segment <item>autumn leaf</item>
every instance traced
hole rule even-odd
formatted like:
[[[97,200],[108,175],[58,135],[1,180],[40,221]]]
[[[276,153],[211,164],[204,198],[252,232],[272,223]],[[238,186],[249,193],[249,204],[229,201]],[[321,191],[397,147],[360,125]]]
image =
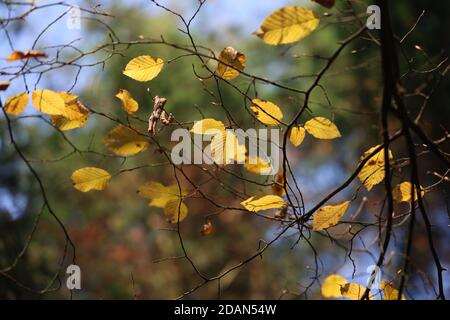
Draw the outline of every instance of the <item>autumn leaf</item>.
[[[297,147],[303,142],[305,135],[305,130],[303,127],[299,126],[293,126],[289,132],[289,139],[292,144]]]
[[[324,281],[321,287],[321,294],[326,298],[340,298],[342,297],[341,288],[348,282],[345,278],[340,275],[336,274],[332,274],[328,276],[327,276]]]
[[[128,91],[124,89],[120,89],[118,93],[116,95],[117,98],[121,101],[123,110],[127,112],[128,114],[132,114],[134,113],[138,110],[139,106],[137,101],[133,99],[131,95]]]
[[[28,95],[26,92],[25,92],[9,97],[6,101],[4,107],[5,112],[6,112],[11,115],[15,115],[16,116],[23,112],[27,105],[29,100]]]
[[[285,180],[284,179],[284,175],[282,171],[279,171],[276,176],[275,179],[275,183],[270,187],[272,188],[272,192],[276,195],[281,196],[285,195],[284,184]]]
[[[360,180],[364,185],[369,192],[372,188],[372,187],[382,182],[385,176],[385,172],[384,165],[385,167],[384,156],[384,149],[382,149],[371,157],[365,164],[358,175]],[[362,154],[360,161],[366,158],[380,146],[374,146]],[[391,151],[390,149],[388,154],[390,161],[394,158]]]
[[[214,226],[213,228],[212,224],[210,220],[203,225],[201,230],[200,232],[202,236],[206,236],[209,235],[214,232]]]
[[[209,134],[215,134],[219,132],[225,132],[225,127],[223,123],[223,122],[210,118],[206,118],[208,119],[203,119],[199,121],[196,121],[190,131],[191,132],[195,134],[207,134],[208,131],[210,131]]]
[[[350,201],[346,201],[336,205],[331,205],[323,207],[316,213],[313,219],[313,231],[319,231],[336,225],[349,207]]]
[[[323,117],[315,117],[305,123],[305,130],[316,138],[321,139],[333,139],[341,137],[341,135],[338,129],[335,124],[328,119]]]
[[[166,217],[167,221],[173,224],[175,224],[184,220],[188,214],[188,210],[187,206],[183,203],[181,199],[177,198],[170,198],[166,203],[164,207],[164,214]]]
[[[333,7],[335,4],[335,0],[311,0],[329,9]]]
[[[273,195],[265,195],[261,196],[253,196],[244,201],[241,202],[241,205],[245,207],[248,211],[254,212],[258,212],[264,210],[278,208],[282,207],[285,204],[283,199],[279,196]]]
[[[112,176],[106,171],[100,168],[90,167],[84,167],[73,172],[71,177],[73,184],[74,188],[82,192],[87,192],[91,190],[104,190],[108,184]]]
[[[139,134],[135,131],[123,125],[119,125],[110,131],[104,139],[103,142],[110,151],[119,156],[127,157],[138,153],[144,150],[148,147],[149,143],[146,137]]]
[[[58,92],[60,96],[64,101],[66,108],[71,110],[73,119],[69,119],[61,115],[52,115],[51,118],[52,125],[62,131],[66,131],[71,130],[77,128],[86,126],[89,115],[89,110],[79,101],[77,96],[67,92]],[[77,118],[74,117],[78,114]]]
[[[281,110],[278,106],[271,102],[265,100],[257,99],[253,99],[252,102],[254,105],[250,107],[257,119],[261,122],[266,125],[278,125],[283,118],[283,114]]]
[[[221,52],[219,56],[219,62],[217,67],[216,74],[220,76],[223,79],[227,80],[231,80],[239,76],[241,71],[243,71],[245,67],[246,59],[245,55],[239,52],[232,47],[225,47]]]
[[[68,108],[62,96],[58,93],[47,89],[37,90],[32,93],[32,103],[35,108],[43,113],[51,115],[59,115],[64,117],[70,120],[75,120],[80,119],[83,115],[75,108]]]
[[[5,59],[9,62],[26,59],[33,58],[43,57],[47,57],[47,54],[41,51],[37,50],[31,50],[23,51],[17,50],[13,52]]]
[[[392,191],[392,193],[394,201],[399,202],[397,203],[404,202],[411,202],[412,185],[410,182],[406,181],[400,184],[396,185]],[[417,201],[418,197],[417,188],[415,188],[415,192],[414,201]],[[425,193],[422,187],[420,187],[421,191],[421,196],[423,197]]]
[[[143,82],[151,80],[155,78],[159,74],[162,69],[164,65],[164,61],[162,59],[153,57],[148,55],[144,55],[135,58],[129,61],[124,70],[123,74],[135,80]]]
[[[342,297],[347,298],[353,300],[360,300],[362,299],[367,288],[357,283],[345,283],[341,288]],[[369,295],[368,297],[370,301],[372,299],[372,295],[369,291]]]
[[[179,188],[177,184],[166,186],[158,182],[151,181],[139,187],[137,193],[141,196],[150,200],[149,206],[153,206],[161,208],[165,207],[168,201],[174,198],[178,199],[180,196]],[[182,190],[181,193],[181,197],[184,197],[186,194],[186,192]]]
[[[250,172],[262,175],[266,175],[271,172],[272,168],[270,162],[263,159],[259,157],[254,156],[250,156],[245,162],[244,167]]]
[[[314,12],[309,9],[297,6],[287,6],[276,11],[266,18],[260,27],[255,33],[259,37],[267,44],[271,45],[288,44],[298,41],[304,38],[314,31],[319,26],[319,19],[315,17]]]
[[[227,130],[227,131],[218,133],[212,138],[210,146],[211,154],[212,158],[216,164],[221,164],[244,163],[245,161],[246,153],[246,149],[245,145],[240,144],[237,136],[231,131]]]
[[[386,300],[398,300],[399,292],[392,284],[390,281],[383,280],[380,285],[380,288],[383,292],[383,299]],[[401,298],[401,300],[406,300],[405,296],[402,293]]]

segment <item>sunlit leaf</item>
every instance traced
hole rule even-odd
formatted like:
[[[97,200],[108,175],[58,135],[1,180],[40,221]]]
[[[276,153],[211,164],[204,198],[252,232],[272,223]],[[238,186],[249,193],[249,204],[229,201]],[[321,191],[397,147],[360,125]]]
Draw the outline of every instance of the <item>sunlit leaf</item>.
[[[216,72],[220,77],[226,80],[231,80],[239,76],[241,71],[243,71],[245,67],[246,59],[245,55],[239,52],[232,47],[225,47],[221,52],[219,56],[219,61]]]
[[[176,199],[180,198],[179,188],[177,184],[165,186],[159,182],[151,181],[139,187],[137,193],[141,196],[150,200],[149,206],[156,206],[154,207],[164,208],[169,200],[176,198]],[[186,192],[182,190],[181,197],[185,196]]]
[[[151,80],[157,76],[160,72],[164,66],[164,62],[162,59],[153,57],[148,55],[144,55],[135,58],[129,61],[124,70],[123,73],[129,77],[135,80],[143,82]]]
[[[396,185],[392,191],[392,193],[394,201],[399,202],[411,202],[412,185],[410,182],[406,181],[400,184]],[[414,201],[417,201],[418,197],[417,188],[415,188],[415,192]],[[421,196],[423,197],[425,193],[422,187],[420,187],[421,191]]]
[[[32,103],[35,108],[43,113],[51,115],[59,115],[64,117],[70,120],[75,120],[80,119],[83,115],[75,108],[69,108],[60,94],[50,90],[44,89],[42,90],[37,90],[32,93]]]
[[[265,195],[261,196],[253,196],[242,202],[241,201],[241,205],[245,207],[248,211],[254,212],[258,212],[264,210],[278,208],[282,207],[285,203],[283,199],[279,196],[273,195]]]
[[[265,100],[257,99],[253,99],[252,102],[255,105],[249,106],[259,121],[266,125],[278,125],[283,118],[283,114],[281,110],[278,106],[271,102]]]
[[[398,300],[399,292],[392,284],[390,281],[383,280],[380,285],[380,289],[383,290],[383,299],[386,300]],[[405,296],[402,293],[401,298],[401,300],[406,300]]]
[[[209,129],[211,133],[215,133],[214,130],[221,131],[219,132],[223,132],[225,131],[225,127],[223,123],[223,122],[210,118],[206,119],[205,119],[198,121],[196,121],[190,131],[191,132],[197,134],[205,134]]]
[[[292,144],[297,147],[298,146],[303,142],[305,135],[305,130],[303,127],[299,126],[296,126],[292,127],[289,133],[289,139]]]
[[[272,190],[275,195],[281,196],[285,195],[284,184],[285,180],[284,179],[284,175],[282,171],[279,171],[276,176],[275,179],[275,183],[271,186]]]
[[[367,288],[357,283],[345,283],[341,288],[342,297],[347,298],[353,300],[361,300]],[[372,295],[369,291],[369,297],[368,295],[369,300],[372,299]]]
[[[119,100],[121,100],[123,110],[125,111],[129,114],[131,114],[137,111],[139,107],[138,102],[132,98],[131,94],[126,90],[124,89],[120,89],[116,96]]]
[[[47,54],[41,51],[37,50],[31,50],[23,51],[17,50],[13,52],[5,59],[9,62],[26,59],[42,57],[47,57]]]
[[[25,92],[9,97],[6,101],[4,107],[4,109],[8,114],[13,115],[18,115],[23,112],[27,105],[29,100],[28,95],[26,92]]]
[[[332,274],[328,276],[327,276],[324,281],[321,287],[321,294],[326,298],[340,298],[342,297],[341,288],[348,282],[345,278],[340,275],[336,274]]]
[[[111,175],[106,171],[100,168],[90,167],[84,167],[73,172],[71,177],[73,184],[74,188],[78,190],[83,192],[87,192],[91,190],[101,190],[105,189],[111,179]]]
[[[346,201],[336,205],[331,205],[323,207],[314,215],[313,222],[313,230],[318,231],[334,226],[338,223],[340,219],[345,213],[349,207],[350,201]]]
[[[300,40],[306,37],[318,27],[319,23],[319,19],[315,17],[314,12],[309,9],[297,6],[287,6],[276,11],[266,18],[260,27],[255,33],[259,37],[266,43],[270,45],[289,44]]]
[[[149,143],[146,137],[137,133],[137,132],[123,125],[119,125],[111,130],[104,139],[103,142],[110,151],[117,155],[125,157],[133,155],[138,153],[144,150],[148,147]]]
[[[341,137],[341,135],[338,129],[335,124],[328,119],[323,117],[316,117],[306,122],[304,126],[306,131],[310,134],[319,139],[333,139]]]
[[[215,163],[221,164],[244,163],[246,155],[246,149],[245,145],[239,143],[238,137],[231,131],[227,130],[227,131],[216,134],[211,140],[211,156]]]
[[[254,156],[250,156],[246,161],[244,165],[245,168],[250,172],[262,175],[266,175],[270,173],[272,169],[270,162],[263,159],[259,157]]]
[[[385,165],[384,158],[384,149],[382,149],[374,155],[367,161],[358,175],[359,178],[369,192],[372,188],[372,187],[382,182],[385,176],[385,172],[384,165]],[[374,146],[368,150],[361,156],[361,160],[367,158],[372,152],[380,146]],[[389,156],[390,162],[393,158],[392,153],[389,149]]]
[[[64,101],[67,109],[70,109],[72,113],[72,117],[74,118],[77,113],[79,118],[74,119],[68,119],[61,115],[52,115],[51,118],[52,125],[62,131],[66,131],[71,130],[77,128],[86,126],[89,115],[89,110],[79,101],[77,96],[67,92],[59,92],[59,94]]]
[[[186,217],[188,213],[188,209],[186,205],[184,204],[180,198],[170,198],[166,203],[164,207],[164,213],[168,221],[169,222],[173,224],[183,221]]]

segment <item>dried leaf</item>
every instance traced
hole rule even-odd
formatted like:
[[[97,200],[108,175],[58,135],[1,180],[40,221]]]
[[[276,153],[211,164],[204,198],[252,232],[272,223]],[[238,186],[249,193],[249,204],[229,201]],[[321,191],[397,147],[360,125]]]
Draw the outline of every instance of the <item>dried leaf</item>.
[[[47,57],[47,54],[41,51],[37,50],[31,50],[23,51],[17,50],[13,52],[5,59],[9,62],[26,59],[33,58],[43,57]]]

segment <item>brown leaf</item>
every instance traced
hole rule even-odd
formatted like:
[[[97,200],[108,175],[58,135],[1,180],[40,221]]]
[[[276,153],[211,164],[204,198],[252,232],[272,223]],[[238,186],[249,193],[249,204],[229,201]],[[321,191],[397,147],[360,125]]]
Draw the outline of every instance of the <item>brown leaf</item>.
[[[47,57],[47,54],[41,51],[37,50],[30,50],[24,51],[16,50],[7,57],[6,60],[10,62],[20,60],[32,58],[42,57],[45,58]]]

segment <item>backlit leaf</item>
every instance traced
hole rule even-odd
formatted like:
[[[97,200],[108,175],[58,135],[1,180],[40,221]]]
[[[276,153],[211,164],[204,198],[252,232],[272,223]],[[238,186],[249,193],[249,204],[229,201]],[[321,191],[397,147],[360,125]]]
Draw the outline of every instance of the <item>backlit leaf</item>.
[[[240,144],[237,136],[231,131],[227,130],[227,131],[216,134],[211,140],[210,148],[211,152],[211,156],[215,163],[218,164],[244,163],[246,155],[246,149],[245,145]]]
[[[197,134],[205,134],[209,129],[210,131],[211,129],[210,134],[215,134],[214,130],[219,130],[217,131],[223,132],[225,131],[225,127],[223,123],[223,122],[210,118],[207,119],[205,119],[198,121],[196,121],[190,131],[191,132]]]
[[[399,202],[411,202],[412,185],[410,182],[406,181],[400,184],[396,185],[392,191],[392,193],[394,201]],[[414,201],[417,201],[418,197],[417,188],[415,188],[414,193],[415,191]],[[420,187],[421,191],[421,196],[423,197],[425,193],[422,187]]]
[[[79,101],[77,96],[67,92],[59,92],[59,94],[64,101],[67,109],[70,109],[73,118],[74,118],[77,113],[79,117],[75,119],[68,119],[61,115],[52,115],[51,118],[52,125],[62,131],[72,130],[73,129],[86,126],[89,115],[89,110]]]
[[[328,119],[323,117],[315,117],[305,123],[305,130],[316,138],[321,139],[334,139],[342,136],[341,135],[338,129],[335,124]]]
[[[121,100],[123,110],[127,112],[129,114],[131,114],[137,111],[139,106],[137,101],[133,99],[131,95],[128,91],[124,89],[120,89],[116,96],[119,100]]]
[[[283,114],[281,110],[278,106],[271,102],[265,100],[257,99],[253,99],[252,102],[254,105],[250,107],[259,121],[266,125],[278,125],[283,118]]]
[[[125,157],[133,155],[138,153],[144,150],[148,147],[149,143],[145,136],[139,134],[135,131],[123,125],[119,125],[111,130],[104,139],[103,142],[110,151],[117,155]]]
[[[369,192],[372,188],[372,187],[382,182],[385,176],[385,172],[384,165],[385,165],[384,158],[384,149],[382,149],[374,155],[367,161],[358,175],[359,178]],[[375,146],[366,151],[361,157],[361,160],[367,158],[373,151],[380,146]],[[393,158],[391,150],[389,150],[389,156],[390,162]]]
[[[74,171],[71,177],[73,184],[74,188],[78,190],[83,192],[87,192],[91,190],[101,190],[105,189],[111,179],[111,175],[106,171],[102,169],[93,167],[86,167]]]
[[[380,289],[383,290],[383,299],[386,300],[398,300],[399,290],[398,290],[394,287],[390,281],[383,280],[380,285]],[[406,300],[405,296],[402,293],[400,301],[401,300]]]
[[[4,109],[8,114],[13,115],[18,115],[23,112],[26,107],[28,103],[28,94],[25,92],[9,97],[6,101],[4,107]]]
[[[342,297],[347,298],[353,300],[359,300],[363,297],[366,290],[366,287],[363,286],[357,283],[348,283],[344,285],[343,285],[341,289]],[[372,295],[369,291],[369,300],[372,299]]]
[[[245,55],[239,52],[232,47],[225,47],[221,52],[219,56],[219,61],[216,72],[220,77],[226,80],[231,80],[239,76],[240,72],[244,70],[246,61]]]
[[[37,50],[31,50],[23,51],[17,50],[13,52],[5,59],[9,62],[26,59],[32,58],[43,57],[47,57],[47,54],[41,51]]]
[[[78,110],[74,108],[69,108],[60,94],[50,90],[45,89],[41,90],[37,90],[32,93],[32,103],[35,108],[43,113],[51,115],[59,115],[65,117],[66,119],[73,120],[80,119],[82,116]]]
[[[180,198],[172,198],[167,201],[164,207],[164,213],[169,223],[175,224],[184,220],[186,217],[188,213],[188,209],[186,205],[184,204]]]
[[[328,276],[327,276],[323,283],[321,287],[321,294],[326,298],[340,298],[342,297],[341,288],[348,282],[345,278],[340,275],[336,274],[332,274]]]
[[[179,188],[177,184],[166,186],[158,182],[151,181],[139,187],[137,193],[141,196],[150,200],[149,206],[153,206],[161,208],[165,207],[167,202],[172,199],[176,199],[180,198]],[[182,190],[181,197],[185,196],[186,192]]]
[[[336,205],[331,205],[323,207],[316,213],[313,219],[313,231],[319,231],[336,225],[349,207],[350,201],[346,201]]]
[[[270,162],[263,159],[259,157],[254,156],[250,156],[246,161],[244,165],[245,168],[249,171],[253,173],[264,175],[266,175],[270,173],[272,169]]]
[[[241,205],[245,207],[248,211],[254,212],[258,212],[264,210],[278,208],[282,207],[285,204],[283,199],[279,196],[273,195],[265,195],[261,196],[253,196],[242,202],[241,201]]]
[[[164,66],[164,62],[162,59],[153,57],[148,55],[144,55],[135,58],[129,61],[124,70],[123,73],[129,77],[135,80],[143,82],[151,80],[157,76],[160,72]]]
[[[295,6],[287,6],[276,11],[266,18],[260,27],[255,33],[259,37],[266,43],[270,45],[289,44],[300,40],[304,38],[314,31],[319,26],[319,19],[315,17],[314,12],[306,8]]]
[[[305,130],[303,127],[299,126],[296,126],[292,127],[289,133],[289,139],[292,144],[297,147],[298,146],[303,142],[305,135]]]

